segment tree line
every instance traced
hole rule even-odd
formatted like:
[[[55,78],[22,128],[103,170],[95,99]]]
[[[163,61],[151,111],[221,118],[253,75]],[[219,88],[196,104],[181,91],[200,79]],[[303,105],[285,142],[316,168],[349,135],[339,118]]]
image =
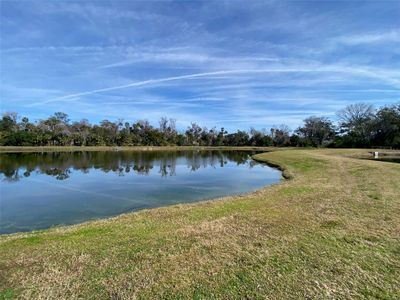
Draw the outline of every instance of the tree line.
[[[170,146],[274,146],[283,147],[287,146],[304,147],[373,147],[400,148],[400,103],[375,109],[371,105],[364,103],[357,103],[348,106],[337,112],[337,120],[336,124],[327,117],[313,116],[306,118],[301,126],[292,131],[285,125],[275,126],[269,130],[252,128],[248,131],[242,130],[231,133],[224,129],[202,127],[196,123],[192,123],[185,131],[177,131],[175,120],[162,117],[157,127],[144,120],[133,122],[125,122],[121,119],[117,121],[104,120],[97,124],[91,124],[86,119],[76,122],[71,122],[67,114],[58,112],[46,119],[31,123],[27,117],[19,118],[17,113],[5,113],[0,120],[0,145],[5,146]]]

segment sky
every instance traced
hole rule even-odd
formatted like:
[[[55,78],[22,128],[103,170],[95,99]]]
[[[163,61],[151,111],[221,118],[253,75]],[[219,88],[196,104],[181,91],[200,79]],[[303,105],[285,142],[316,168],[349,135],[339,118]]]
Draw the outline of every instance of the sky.
[[[176,119],[177,127],[183,129],[194,121],[206,127],[224,127],[229,130],[269,127],[285,123],[293,130],[309,115],[330,117],[335,121],[335,112],[351,103],[366,102],[378,107],[398,103],[400,99],[400,1],[143,1],[6,1],[0,0],[0,58],[1,76],[0,87],[1,113],[15,111],[33,121],[46,118],[58,110],[67,113],[74,122],[84,118],[96,123],[104,119],[114,121],[121,118],[129,122],[145,119],[156,125],[161,116]]]

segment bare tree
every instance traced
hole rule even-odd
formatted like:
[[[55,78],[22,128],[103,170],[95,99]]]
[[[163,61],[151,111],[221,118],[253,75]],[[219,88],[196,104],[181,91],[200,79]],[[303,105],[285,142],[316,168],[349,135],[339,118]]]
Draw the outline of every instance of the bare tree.
[[[168,127],[168,121],[167,117],[161,117],[159,121],[159,128],[161,132],[165,133],[167,131]]]
[[[369,121],[371,121],[374,115],[374,109],[372,105],[365,103],[355,103],[357,104],[352,104],[337,112],[337,115],[340,121],[340,125],[343,130],[349,132],[347,131],[352,131],[358,135],[366,134],[367,125]]]
[[[68,114],[61,112],[56,112],[55,114],[54,112],[54,117],[61,123],[66,124],[64,125],[68,124],[70,120],[69,121]]]
[[[332,141],[335,135],[335,130],[333,125],[331,121],[324,117],[320,117],[312,116],[304,119],[304,125],[298,128],[295,132],[301,136],[304,140],[307,145],[316,146],[320,146],[328,143]]]
[[[273,141],[275,147],[276,146],[288,146],[290,143],[290,129],[287,125],[283,124],[279,125],[281,126],[275,126],[271,128],[270,133],[271,131],[270,135]]]
[[[169,121],[169,127],[172,132],[176,132],[176,119],[170,118]]]

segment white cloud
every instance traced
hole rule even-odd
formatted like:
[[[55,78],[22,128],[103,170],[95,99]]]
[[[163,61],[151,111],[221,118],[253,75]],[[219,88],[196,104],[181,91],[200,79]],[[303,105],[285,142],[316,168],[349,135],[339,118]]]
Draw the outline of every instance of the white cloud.
[[[351,45],[371,44],[384,43],[400,43],[400,30],[389,30],[391,31],[382,32],[366,33],[350,35],[341,36],[333,39],[334,42],[342,44]]]
[[[162,83],[185,80],[206,78],[218,75],[234,75],[247,74],[259,76],[260,74],[277,73],[332,73],[340,73],[349,74],[356,77],[362,77],[378,79],[382,81],[398,87],[400,86],[400,72],[389,70],[360,67],[356,66],[334,65],[309,65],[305,66],[283,66],[279,67],[254,69],[245,69],[223,70],[190,74],[137,81],[122,85],[103,88],[77,93],[67,95],[33,103],[28,106],[36,106],[56,102],[70,101],[79,97],[123,89],[146,86],[150,87]]]

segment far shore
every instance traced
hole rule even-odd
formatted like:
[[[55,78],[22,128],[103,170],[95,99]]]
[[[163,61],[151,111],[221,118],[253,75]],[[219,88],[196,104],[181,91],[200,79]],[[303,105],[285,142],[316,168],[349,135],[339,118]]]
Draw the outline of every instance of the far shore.
[[[235,146],[234,147],[230,146],[0,146],[0,153],[23,152],[59,152],[82,151],[171,151],[200,150],[227,150],[258,151],[271,151],[279,149],[274,147],[264,147],[242,146],[241,147]]]
[[[38,152],[67,152],[90,151],[178,151],[209,150],[232,151],[255,151],[270,152],[280,150],[285,150],[296,149],[300,150],[313,149],[319,149],[321,148],[309,147],[278,147],[270,146],[266,147],[248,146],[0,146],[0,153]],[[372,155],[374,151],[384,154],[393,153],[400,154],[400,150],[388,149],[370,149],[368,150]],[[365,149],[357,148],[337,148],[336,151],[346,150],[350,150],[354,151],[361,150],[364,152],[363,157],[368,153],[362,150],[367,150]]]

